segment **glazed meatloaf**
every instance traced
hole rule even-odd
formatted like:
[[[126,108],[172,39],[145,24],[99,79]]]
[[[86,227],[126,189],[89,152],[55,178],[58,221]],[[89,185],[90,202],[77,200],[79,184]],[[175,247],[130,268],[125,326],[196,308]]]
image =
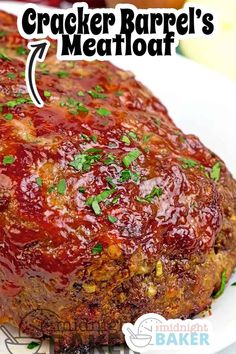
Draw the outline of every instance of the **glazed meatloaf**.
[[[0,108],[0,314],[1,322],[20,326],[21,330],[34,337],[53,336],[56,343],[55,353],[74,352],[83,345],[116,344],[125,342],[121,329],[123,323],[135,321],[140,315],[150,312],[158,313],[167,318],[188,318],[207,308],[223,282],[229,278],[236,263],[236,183],[222,160],[208,149],[193,135],[186,135],[175,126],[166,109],[151,93],[128,72],[122,71],[108,62],[60,62],[56,60],[55,47],[52,43],[45,62],[37,66],[37,87],[46,104],[40,109],[33,105],[27,93],[24,77],[27,43],[17,32],[15,16],[0,12]]]

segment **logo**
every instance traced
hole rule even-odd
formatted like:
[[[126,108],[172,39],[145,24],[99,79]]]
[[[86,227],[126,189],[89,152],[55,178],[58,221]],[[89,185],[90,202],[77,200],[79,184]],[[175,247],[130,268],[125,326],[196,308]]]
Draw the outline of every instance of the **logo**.
[[[5,342],[6,349],[7,349],[9,353],[14,354],[37,354],[39,351],[42,345],[42,341],[39,339],[35,339],[28,337],[15,337],[7,327],[1,324],[0,328],[6,337]]]
[[[153,350],[170,350],[187,349],[189,350],[198,347],[208,347],[211,342],[212,327],[209,321],[204,319],[185,320],[175,319],[167,320],[159,314],[147,314],[142,316],[136,321],[134,325],[127,323],[123,325],[122,330],[125,336],[126,343],[131,350],[135,352],[143,352]]]

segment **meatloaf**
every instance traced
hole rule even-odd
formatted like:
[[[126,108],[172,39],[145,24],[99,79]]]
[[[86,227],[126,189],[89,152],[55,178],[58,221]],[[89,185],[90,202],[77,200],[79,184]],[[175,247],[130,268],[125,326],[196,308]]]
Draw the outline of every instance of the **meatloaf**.
[[[229,278],[236,263],[236,183],[222,160],[203,145],[196,136],[185,134],[176,127],[165,108],[131,73],[120,70],[108,62],[57,62],[53,43],[44,63],[37,66],[37,87],[46,104],[38,109],[31,101],[27,92],[24,77],[27,43],[18,35],[15,16],[0,12],[0,18],[0,190],[0,322],[19,326],[21,330],[34,337],[54,336],[56,353],[75,353],[78,348],[106,344],[112,345],[125,342],[120,328],[124,322],[133,322],[143,313],[156,312],[167,318],[188,318],[207,308],[223,282]]]

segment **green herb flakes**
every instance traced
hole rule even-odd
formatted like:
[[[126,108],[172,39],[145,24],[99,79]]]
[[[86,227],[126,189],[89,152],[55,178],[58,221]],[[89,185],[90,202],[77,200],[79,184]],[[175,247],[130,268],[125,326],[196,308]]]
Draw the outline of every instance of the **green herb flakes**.
[[[88,90],[90,91],[87,91],[90,96],[95,99],[105,99],[107,96],[105,94],[92,90]]]
[[[4,166],[13,164],[15,161],[15,157],[11,155],[7,155],[6,157],[5,155],[2,162]]]
[[[7,73],[7,77],[10,79],[15,79],[16,77],[16,75],[15,74],[10,72],[11,73]]]
[[[90,137],[87,135],[83,133],[80,134],[81,139],[83,139],[87,141],[90,141]]]
[[[80,91],[77,92],[77,95],[80,97],[84,97],[84,92],[80,90]]]
[[[145,202],[152,203],[152,202],[155,197],[159,197],[163,194],[163,190],[161,188],[157,187],[153,187],[152,191],[144,197],[136,197],[136,200],[140,202]]]
[[[118,96],[123,96],[124,94],[124,92],[122,91],[117,91],[116,94],[116,96],[120,97]]]
[[[106,177],[106,181],[109,183],[112,188],[115,188],[116,186],[114,182],[113,181],[112,177]]]
[[[215,181],[216,182],[218,182],[220,178],[221,168],[221,164],[222,163],[218,162],[212,167],[210,174],[211,179]]]
[[[43,62],[44,63],[40,63],[39,65],[40,69],[45,69],[47,65],[47,64]]]
[[[17,53],[17,54],[21,55],[25,55],[27,52],[26,48],[22,46],[20,46],[16,49]]]
[[[96,143],[98,138],[97,137],[96,135],[91,135],[91,138],[94,143]]]
[[[37,177],[36,180],[36,184],[41,187],[43,183],[41,178],[39,177]]]
[[[32,100],[29,98],[17,98],[17,99],[10,101],[9,101],[2,105],[4,105],[8,107],[13,108],[17,106],[18,105],[24,104],[27,103],[32,103]]]
[[[126,145],[130,145],[130,139],[127,137],[129,136],[123,135],[120,140],[122,140],[120,141],[126,144]]]
[[[189,168],[193,168],[197,166],[198,164],[197,162],[191,159],[181,158],[180,157],[180,161],[184,164],[182,164],[182,167],[186,169]]]
[[[108,198],[114,193],[115,189],[105,189],[105,190],[96,196],[92,196],[90,197],[86,200],[86,204],[87,206],[91,206],[93,210],[96,215],[100,215],[101,213],[101,209],[99,203],[103,202],[104,201]]]
[[[137,149],[132,149],[134,150],[131,150],[128,154],[124,156],[122,162],[123,160],[123,164],[127,167],[129,167],[132,163],[133,162],[141,155],[141,151]]]
[[[72,162],[69,163],[69,167],[70,166],[74,167],[77,171],[81,171],[81,170],[85,172],[89,171],[92,165],[93,164],[99,161],[101,157],[101,150],[99,149],[90,149],[85,151],[81,154],[77,154]]]
[[[135,132],[131,131],[128,133],[128,135],[129,137],[134,140],[137,140],[137,136]]]
[[[6,55],[4,53],[0,53],[0,59],[4,60],[5,61],[11,61],[11,58],[10,58]]]
[[[100,108],[95,111],[100,115],[100,116],[105,117],[111,114],[111,111],[105,108]]]
[[[88,113],[89,111],[89,109],[88,108],[84,106],[84,104],[80,102],[80,103],[77,104],[77,111],[79,112]]]
[[[80,193],[83,193],[81,194],[85,193],[85,187],[81,186],[82,187],[78,187],[80,188],[78,189]]]
[[[64,195],[66,191],[67,187],[66,180],[64,179],[62,179],[58,182],[57,187],[57,191],[60,195]]]
[[[213,296],[214,300],[215,299],[221,296],[223,293],[225,289],[227,283],[227,279],[226,270],[224,270],[221,275],[221,284],[219,289]]]
[[[115,163],[116,157],[111,153],[109,154],[108,154],[104,162],[104,164],[109,165],[110,165],[114,163]]]
[[[5,119],[8,120],[12,120],[13,118],[13,114],[11,113],[6,113],[4,116]]]
[[[84,113],[88,113],[89,111],[89,109],[81,102],[77,101],[72,98],[68,98],[67,101],[68,102],[60,102],[60,106],[69,108],[68,109],[69,113],[74,114],[79,114],[80,112]]]
[[[48,188],[48,193],[50,194],[54,191],[56,187],[54,186],[52,186]]]
[[[104,90],[100,85],[96,85],[95,87],[95,91],[98,92],[103,92]]]
[[[113,204],[117,204],[119,202],[120,198],[119,194],[118,196],[114,197],[111,202]]]
[[[91,206],[95,214],[97,215],[101,214],[101,209],[97,200],[96,199],[92,201]]]
[[[107,217],[110,222],[113,223],[117,222],[118,219],[115,217],[111,215],[107,215],[109,216]]]
[[[57,75],[59,78],[67,78],[69,76],[69,72],[62,70],[58,72]]]
[[[127,169],[126,170],[122,170],[120,174],[120,177],[118,181],[122,183],[125,182],[129,181],[130,180],[134,181],[135,183],[139,182],[140,176],[137,172],[133,172]]]
[[[103,247],[102,244],[97,244],[92,250],[92,252],[94,255],[99,254],[103,251]]]
[[[44,92],[44,97],[51,97],[51,95],[52,95],[50,91],[46,90]]]
[[[144,143],[146,143],[152,138],[154,134],[152,133],[148,133],[144,135],[143,138]]]

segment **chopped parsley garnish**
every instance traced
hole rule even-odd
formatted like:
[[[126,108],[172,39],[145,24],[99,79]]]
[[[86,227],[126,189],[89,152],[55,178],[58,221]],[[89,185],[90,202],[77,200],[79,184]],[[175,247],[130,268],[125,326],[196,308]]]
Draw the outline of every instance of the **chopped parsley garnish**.
[[[50,194],[54,191],[56,187],[54,186],[52,186],[48,188],[48,193]]]
[[[77,106],[77,111],[80,112],[88,113],[89,111],[90,110],[86,107],[85,107],[83,103],[78,103]]]
[[[39,177],[36,178],[36,183],[38,186],[42,186],[43,182],[41,178]]]
[[[182,144],[183,143],[187,140],[186,139],[185,137],[181,135],[180,137],[179,135],[179,140]]]
[[[40,63],[39,66],[41,69],[45,69],[47,65],[46,63]]]
[[[113,204],[119,203],[117,202],[120,200],[120,196],[117,196],[113,198],[111,202]]]
[[[29,98],[17,98],[17,99],[10,101],[9,101],[2,105],[4,105],[8,107],[13,108],[17,106],[18,105],[26,103],[32,103],[32,100]]]
[[[88,149],[90,150],[85,150],[83,153],[79,154],[76,155],[73,161],[68,164],[73,167],[78,171],[80,171],[82,170],[86,172],[90,170],[92,164],[100,160],[101,156],[101,150],[99,149]]]
[[[197,162],[191,159],[181,158],[180,157],[180,161],[183,162],[182,167],[186,169],[188,168],[192,168],[197,166],[198,164]]]
[[[122,91],[117,91],[116,94],[116,96],[123,96],[124,92]]]
[[[152,133],[147,133],[149,134],[145,134],[143,137],[144,144],[145,143],[147,143],[151,138],[154,134]]]
[[[117,181],[121,182],[125,182],[131,180],[132,180],[137,183],[139,181],[140,177],[140,176],[137,172],[133,172],[127,169],[128,170],[122,170],[120,176],[119,180]]]
[[[95,144],[97,141],[97,136],[95,135],[88,136],[87,134],[81,133],[80,135],[81,139],[88,141],[88,142],[92,140]]]
[[[130,145],[130,138],[129,140],[128,136],[124,135],[121,137],[121,141],[127,145]]]
[[[16,51],[17,51],[17,54],[21,55],[25,55],[27,52],[26,48],[22,46],[18,47]]]
[[[174,134],[178,136],[179,141],[182,143],[184,143],[186,139],[182,134],[182,132],[177,130],[177,131],[174,132]]]
[[[119,220],[115,217],[111,215],[108,215],[108,220],[112,223],[118,222],[116,221]]]
[[[90,137],[87,135],[83,133],[81,133],[80,136],[81,138],[87,141],[90,141]]]
[[[41,344],[36,342],[32,342],[28,344],[27,349],[33,349],[39,346]]]
[[[87,206],[91,206],[93,210],[96,215],[100,215],[101,213],[101,209],[99,203],[104,201],[110,196],[114,193],[115,189],[105,189],[105,190],[96,196],[92,196],[90,197],[86,200],[86,204]]]
[[[7,155],[6,157],[5,155],[2,162],[4,166],[13,164],[15,161],[15,157],[11,155]]]
[[[100,153],[103,151],[99,148],[91,148],[84,151],[87,153]]]
[[[77,114],[81,112],[88,113],[89,111],[89,109],[81,102],[77,101],[72,98],[68,98],[67,101],[68,102],[62,102],[61,101],[60,106],[69,108],[69,113],[73,114]]]
[[[67,186],[66,181],[65,179],[62,179],[58,182],[57,187],[57,192],[62,195],[64,195],[66,191]]]
[[[97,215],[101,214],[101,209],[99,204],[96,199],[92,202],[91,206],[95,214]]]
[[[13,114],[11,113],[6,113],[4,116],[6,120],[12,120],[13,118]]]
[[[161,120],[159,119],[153,118],[153,121],[157,127],[160,127],[161,125]]]
[[[91,138],[94,143],[98,142],[97,141],[97,136],[95,135],[91,135]]]
[[[96,110],[96,111],[100,116],[105,117],[111,114],[111,111],[107,110],[109,109],[104,108],[100,108]]]
[[[114,182],[113,181],[112,177],[106,177],[106,181],[110,184],[112,188],[115,188],[116,186]]]
[[[17,76],[13,73],[7,73],[7,77],[11,79],[15,79],[16,77]]]
[[[82,187],[78,187],[80,188],[78,189],[80,193],[85,193],[85,187],[81,186]]]
[[[221,275],[221,284],[219,289],[213,296],[214,300],[215,299],[221,296],[223,293],[225,289],[227,283],[227,279],[226,270],[224,270]]]
[[[159,197],[163,194],[163,190],[161,188],[157,187],[153,187],[152,191],[144,197],[136,197],[136,200],[140,202],[145,202],[152,203],[152,202],[155,197]]]
[[[44,92],[44,97],[51,97],[51,95],[52,95],[50,91],[46,90]]]
[[[127,167],[129,167],[132,163],[133,162],[141,155],[141,151],[137,149],[132,149],[134,150],[131,150],[128,154],[124,156],[122,162],[123,160],[123,164]]]
[[[10,58],[3,53],[0,53],[0,59],[7,61],[11,61],[11,58]]]
[[[220,162],[217,162],[212,168],[210,174],[211,179],[215,181],[215,182],[219,181],[220,178],[221,166]]]
[[[62,70],[58,72],[57,75],[59,78],[67,78],[69,76],[69,72]]]
[[[102,87],[100,85],[96,85],[95,88],[96,92],[103,92],[104,91]]]
[[[110,154],[108,154],[106,159],[105,159],[104,163],[107,165],[113,164],[115,162],[116,158],[111,152]]]
[[[137,136],[135,132],[131,131],[128,133],[128,135],[129,137],[134,140],[137,140]]]
[[[103,248],[102,244],[98,244],[92,249],[92,253],[95,254],[100,254],[102,252]]]
[[[6,32],[4,31],[0,31],[0,37],[2,37],[6,35]]]
[[[87,91],[90,96],[95,99],[104,99],[108,96],[107,95],[93,90],[88,90],[90,91]]]
[[[81,90],[77,92],[77,94],[79,97],[83,97],[84,95],[83,90],[82,92]]]

